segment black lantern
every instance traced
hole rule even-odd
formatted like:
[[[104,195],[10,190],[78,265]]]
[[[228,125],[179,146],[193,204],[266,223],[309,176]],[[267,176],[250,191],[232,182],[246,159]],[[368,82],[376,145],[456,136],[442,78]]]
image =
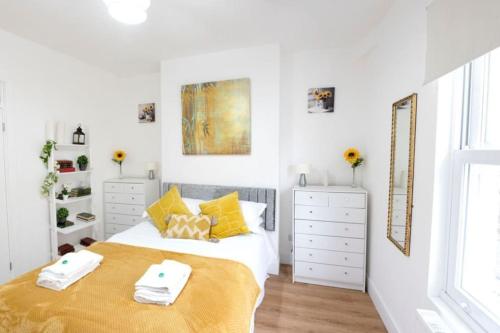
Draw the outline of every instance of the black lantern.
[[[73,144],[84,145],[85,143],[85,134],[82,130],[81,125],[79,125],[75,132],[73,134]]]

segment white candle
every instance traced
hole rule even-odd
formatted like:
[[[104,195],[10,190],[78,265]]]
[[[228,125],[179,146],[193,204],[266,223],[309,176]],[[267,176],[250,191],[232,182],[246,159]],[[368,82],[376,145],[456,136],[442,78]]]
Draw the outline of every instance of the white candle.
[[[66,132],[66,127],[64,122],[60,121],[58,121],[56,125],[56,142],[60,144],[65,144],[66,142],[66,136],[65,138]]]
[[[52,121],[47,121],[45,125],[45,130],[46,140],[54,140],[55,138],[54,122]]]

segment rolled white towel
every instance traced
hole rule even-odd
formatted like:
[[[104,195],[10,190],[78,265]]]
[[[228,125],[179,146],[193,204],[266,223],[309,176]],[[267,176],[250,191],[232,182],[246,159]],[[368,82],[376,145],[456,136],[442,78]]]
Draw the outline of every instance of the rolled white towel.
[[[166,260],[159,265],[151,265],[150,267],[136,284],[136,291],[133,298],[138,302],[143,303],[149,303],[165,305],[172,304],[180,294],[189,279],[192,270],[189,265],[184,264],[171,260]]]
[[[48,266],[42,269],[42,273],[46,273],[51,274],[54,278],[58,278],[62,279],[67,278],[71,278],[77,273],[81,272],[82,268],[89,267],[93,265],[96,262],[100,263],[103,258],[101,255],[91,252],[87,250],[82,250],[76,253],[73,252],[63,255],[55,264]]]

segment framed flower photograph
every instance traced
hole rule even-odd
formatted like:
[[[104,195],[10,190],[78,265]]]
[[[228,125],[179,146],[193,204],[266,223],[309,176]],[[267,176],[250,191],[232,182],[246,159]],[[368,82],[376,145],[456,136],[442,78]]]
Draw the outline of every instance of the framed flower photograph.
[[[308,94],[308,113],[333,113],[334,111],[335,91],[335,87],[331,87],[329,88],[313,88],[309,89]]]
[[[144,104],[139,104],[138,107],[138,119],[139,123],[151,123],[155,122],[155,103],[148,103]]]

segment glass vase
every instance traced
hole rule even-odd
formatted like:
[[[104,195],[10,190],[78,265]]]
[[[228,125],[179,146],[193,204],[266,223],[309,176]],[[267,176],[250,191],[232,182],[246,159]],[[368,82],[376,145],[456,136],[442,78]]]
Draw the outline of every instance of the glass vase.
[[[356,188],[354,187],[358,187],[357,186],[355,182],[355,172],[356,168],[353,167],[352,170],[352,180],[351,187]]]

